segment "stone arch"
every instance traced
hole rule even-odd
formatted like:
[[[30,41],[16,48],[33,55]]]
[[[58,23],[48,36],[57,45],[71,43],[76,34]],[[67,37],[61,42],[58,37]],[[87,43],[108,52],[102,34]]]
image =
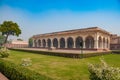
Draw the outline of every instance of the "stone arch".
[[[48,46],[49,49],[51,46],[51,40],[49,39],[47,40]]]
[[[71,38],[70,36],[67,40],[67,47],[69,48],[73,48],[74,44],[72,36]]]
[[[41,40],[39,38],[38,43],[38,47],[42,46],[41,45]]]
[[[82,43],[83,45],[83,41],[82,37],[78,36],[80,37],[77,37],[75,42],[76,46],[76,48],[80,48],[81,47],[80,44]]]
[[[37,47],[37,42],[38,41],[34,40],[34,47]]]
[[[53,41],[53,47],[59,48],[58,47],[58,42],[57,38],[54,38]]]
[[[90,49],[94,48],[94,38],[91,36],[87,36],[85,42],[86,48],[92,48]]]
[[[102,40],[101,36],[99,36],[98,41],[98,48],[102,48]]]
[[[44,49],[46,46],[46,42],[44,38],[42,41],[42,42]]]
[[[62,38],[60,40],[60,48],[65,48],[65,40],[66,39]]]

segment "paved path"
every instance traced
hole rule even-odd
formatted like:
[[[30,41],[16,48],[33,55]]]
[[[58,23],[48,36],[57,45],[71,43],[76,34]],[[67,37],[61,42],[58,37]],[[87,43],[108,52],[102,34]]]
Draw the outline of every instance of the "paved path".
[[[0,80],[10,80],[6,77],[1,73],[0,74]]]

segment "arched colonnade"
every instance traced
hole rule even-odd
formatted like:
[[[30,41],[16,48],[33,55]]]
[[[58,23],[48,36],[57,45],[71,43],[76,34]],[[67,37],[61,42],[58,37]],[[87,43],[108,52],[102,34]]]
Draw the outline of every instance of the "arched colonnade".
[[[83,44],[83,48],[86,49],[97,49],[95,48],[100,49],[105,49],[109,48],[109,44],[110,44],[109,38],[104,37],[102,36],[98,36],[96,40],[93,36],[88,35],[90,36],[86,36],[84,39],[82,36],[73,37],[69,37],[65,38],[67,37],[55,38],[43,38],[41,39],[37,38],[39,39],[34,39],[33,42],[33,47],[36,47],[49,48],[53,47],[58,48],[80,48],[81,47],[80,44],[81,42]],[[97,44],[97,48],[96,46]]]

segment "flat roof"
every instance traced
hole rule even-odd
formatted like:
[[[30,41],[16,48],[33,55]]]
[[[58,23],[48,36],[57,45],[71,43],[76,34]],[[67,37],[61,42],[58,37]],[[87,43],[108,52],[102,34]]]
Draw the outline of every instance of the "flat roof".
[[[33,35],[33,37],[39,36],[50,35],[58,34],[63,33],[69,33],[82,31],[92,31],[96,30],[104,32],[108,34],[111,34],[109,32],[105,30],[98,27],[88,27],[90,28],[86,28],[76,29],[63,31],[54,32],[42,34]]]

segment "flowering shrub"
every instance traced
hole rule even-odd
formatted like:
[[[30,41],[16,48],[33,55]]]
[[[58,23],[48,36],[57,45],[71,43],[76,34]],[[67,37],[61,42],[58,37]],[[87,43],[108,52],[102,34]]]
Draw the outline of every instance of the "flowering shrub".
[[[99,60],[101,60],[101,64],[89,64],[88,67],[90,74],[90,80],[120,80],[120,69],[119,68],[111,67],[102,59]]]
[[[28,66],[32,65],[32,62],[30,58],[25,58],[27,59],[22,59],[22,66]]]
[[[0,49],[0,54],[2,58],[4,58],[9,56],[9,50],[5,47],[4,47]]]

